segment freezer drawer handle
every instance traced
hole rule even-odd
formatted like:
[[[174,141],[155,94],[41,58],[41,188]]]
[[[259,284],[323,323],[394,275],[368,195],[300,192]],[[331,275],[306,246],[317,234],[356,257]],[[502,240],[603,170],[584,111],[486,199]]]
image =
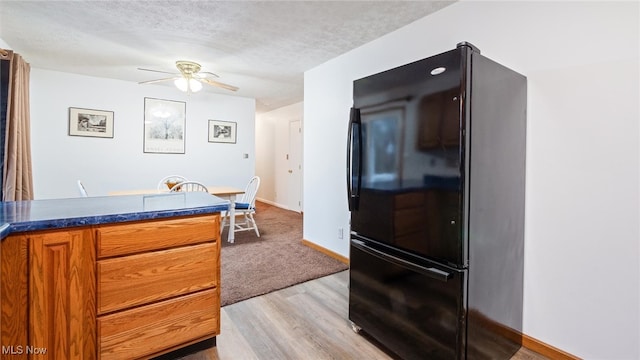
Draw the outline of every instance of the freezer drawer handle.
[[[351,241],[353,246],[361,250],[386,261],[391,262],[397,265],[425,275],[437,280],[445,282],[452,278],[453,274],[433,267],[426,267],[416,264],[410,262],[395,256],[383,252],[366,245],[365,243],[359,240],[352,239]]]

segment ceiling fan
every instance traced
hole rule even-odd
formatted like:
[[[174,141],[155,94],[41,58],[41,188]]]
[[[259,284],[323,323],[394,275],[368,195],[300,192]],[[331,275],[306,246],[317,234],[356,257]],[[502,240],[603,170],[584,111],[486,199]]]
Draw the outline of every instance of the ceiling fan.
[[[202,87],[202,83],[232,91],[237,91],[238,87],[233,86],[210,79],[209,77],[219,78],[219,76],[211,72],[201,71],[201,65],[191,61],[179,60],[181,61],[176,61],[176,66],[180,73],[175,73],[149,69],[142,68],[138,68],[138,70],[162,73],[175,75],[172,77],[152,80],[139,82],[139,84],[148,84],[166,81],[174,81],[175,86],[182,91],[189,93],[201,91]]]

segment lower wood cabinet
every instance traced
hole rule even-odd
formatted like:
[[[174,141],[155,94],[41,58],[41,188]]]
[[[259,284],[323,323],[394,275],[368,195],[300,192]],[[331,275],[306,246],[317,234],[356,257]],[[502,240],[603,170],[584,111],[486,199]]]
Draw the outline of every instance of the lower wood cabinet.
[[[0,327],[2,358],[21,359],[127,359],[148,358],[218,335],[220,330],[220,266],[219,215],[198,215],[187,217],[13,234],[2,240],[0,251]]]
[[[98,317],[99,351],[101,359],[129,359],[142,357],[157,353],[195,340],[208,338],[218,333],[219,325],[219,311],[212,311],[219,307],[219,297],[215,289],[211,289],[181,297],[127,310],[104,316]]]
[[[95,300],[96,296],[94,267],[95,261],[95,246],[89,228],[80,230],[56,231],[34,234],[27,237],[29,241],[29,312],[28,345],[35,348],[46,349],[45,358],[54,359],[91,359],[95,353],[95,323],[96,317]]]
[[[187,246],[97,261],[97,276],[98,298],[97,304],[98,314],[103,314],[146,304],[206,289],[217,287],[219,277],[215,259],[218,252],[217,243],[206,243],[197,245]]]
[[[95,247],[91,230],[86,229],[60,230],[12,235],[2,240],[0,261],[1,299],[0,334],[2,349],[2,358],[21,359],[36,357],[40,359],[91,359],[96,357],[95,258]]]

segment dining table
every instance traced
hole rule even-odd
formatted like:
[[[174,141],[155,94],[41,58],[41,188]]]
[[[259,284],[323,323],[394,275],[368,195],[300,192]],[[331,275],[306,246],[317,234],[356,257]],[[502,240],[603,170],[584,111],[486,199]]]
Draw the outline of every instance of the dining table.
[[[235,204],[237,195],[245,193],[243,189],[227,186],[207,186],[208,192],[213,195],[221,198],[229,200],[229,228],[227,240],[230,243],[234,243],[235,239],[235,231],[232,230],[235,229]],[[168,194],[171,192],[167,189],[150,189],[140,189],[126,190],[112,191],[107,194],[111,195],[141,195]]]

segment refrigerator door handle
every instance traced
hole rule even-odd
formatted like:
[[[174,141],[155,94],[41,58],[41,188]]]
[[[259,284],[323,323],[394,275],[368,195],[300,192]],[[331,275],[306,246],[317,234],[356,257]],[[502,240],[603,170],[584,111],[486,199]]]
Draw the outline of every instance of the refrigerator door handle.
[[[347,190],[349,211],[353,211],[358,210],[361,181],[362,165],[361,167],[362,147],[362,138],[360,110],[352,106],[350,113],[350,117],[348,133],[347,156]]]
[[[374,256],[381,258],[381,259],[422,274],[441,281],[446,282],[453,277],[453,274],[433,267],[427,267],[416,264],[368,246],[363,241],[352,239],[351,242],[353,246]]]

